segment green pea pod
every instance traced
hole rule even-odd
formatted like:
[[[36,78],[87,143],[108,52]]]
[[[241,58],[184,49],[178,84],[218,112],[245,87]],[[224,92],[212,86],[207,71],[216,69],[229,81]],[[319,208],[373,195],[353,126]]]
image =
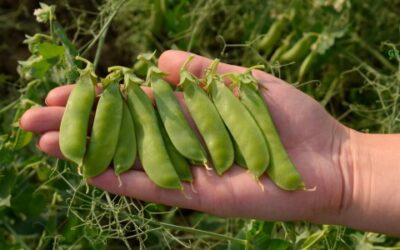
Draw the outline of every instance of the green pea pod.
[[[68,159],[81,166],[86,150],[87,131],[90,115],[95,97],[95,83],[93,79],[93,69],[92,65],[88,63],[86,69],[82,70],[76,84],[69,97],[60,126],[60,148],[63,155]]]
[[[149,19],[149,30],[156,36],[161,33],[163,23],[165,7],[165,0],[155,0],[150,5],[150,11],[151,13]]]
[[[114,172],[119,175],[129,170],[133,165],[135,161],[137,152],[137,147],[135,131],[133,120],[134,119],[127,105],[124,100],[123,105],[123,114],[119,134],[118,143],[114,155],[113,162],[114,168]]]
[[[288,23],[286,16],[280,16],[271,26],[268,31],[264,36],[258,43],[257,45],[256,45],[259,50],[263,51],[266,56],[268,56],[271,52],[273,48],[277,43],[282,34],[283,30],[284,30]]]
[[[277,186],[285,190],[293,190],[300,189],[305,187],[301,176],[294,166],[289,157],[281,141],[278,133],[271,117],[267,106],[264,99],[255,87],[248,84],[241,84],[239,93],[241,102],[243,103],[250,112],[252,116],[256,121],[268,143],[271,156],[271,164],[267,171],[270,178]]]
[[[160,70],[153,66],[149,71],[149,75],[148,78],[151,83],[153,93],[160,116],[166,131],[172,143],[178,152],[195,164],[207,164],[207,159],[206,154],[200,142],[188,123],[182,111],[170,84],[161,78],[163,74]]]
[[[130,110],[135,118],[134,120],[136,135],[139,157],[146,173],[151,180],[159,187],[173,189],[182,189],[182,185],[174,167],[170,159],[162,137],[155,112],[151,102],[139,85],[141,80],[135,77],[130,70],[120,67],[124,72],[124,84],[128,99],[128,105]]]
[[[299,61],[305,57],[309,51],[312,43],[315,39],[316,35],[311,33],[307,33],[300,39],[287,51],[279,58],[277,59],[286,62],[290,62],[294,61],[298,62]]]
[[[161,132],[162,136],[164,140],[165,144],[167,150],[174,167],[179,177],[182,181],[192,182],[194,180],[193,179],[190,167],[187,161],[184,156],[179,153],[172,143],[162,123],[162,121],[159,113],[157,112],[156,111],[158,119]]]
[[[120,77],[115,77],[111,73],[105,81],[110,81],[101,94],[98,102],[95,115],[91,134],[87,153],[84,158],[82,166],[83,172],[83,176],[86,178],[96,176],[104,172],[111,163],[117,146],[119,133],[123,112],[123,100],[119,88]]]
[[[304,77],[309,71],[311,67],[316,59],[318,55],[319,54],[315,51],[317,50],[312,50],[310,54],[305,58],[301,65],[299,70],[298,81],[302,81],[304,78]]]
[[[275,51],[272,55],[270,61],[273,62],[277,61],[282,55],[283,54],[289,49],[291,45],[291,41],[293,38],[295,34],[295,32],[291,32],[283,41],[281,46],[275,50]]]
[[[234,160],[236,164],[238,164],[240,167],[247,168],[247,165],[243,156],[243,154],[242,154],[236,141],[233,140],[233,142],[235,153],[235,160]]]
[[[231,167],[234,161],[234,149],[228,132],[214,105],[207,95],[199,86],[199,81],[189,72],[183,66],[181,70],[180,77],[181,81],[179,85],[183,88],[184,98],[190,113],[198,129],[204,140],[212,160],[213,165],[217,173],[221,175]]]
[[[270,158],[267,144],[260,129],[254,119],[245,107],[233,93],[230,89],[225,86],[224,81],[221,77],[215,74],[216,67],[219,61],[215,60],[208,69],[207,78],[207,85],[210,90],[212,99],[220,115],[235,141],[236,141],[246,163],[248,168],[252,174],[258,178],[262,175],[269,166]]]

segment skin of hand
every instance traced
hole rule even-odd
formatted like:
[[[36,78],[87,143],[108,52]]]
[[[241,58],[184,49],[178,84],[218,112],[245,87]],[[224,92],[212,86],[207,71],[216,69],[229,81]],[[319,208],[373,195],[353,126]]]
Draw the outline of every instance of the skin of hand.
[[[400,215],[400,186],[397,181],[400,171],[399,161],[400,135],[370,135],[357,132],[340,124],[323,109],[315,100],[283,81],[262,71],[254,70],[253,74],[264,87],[263,94],[284,145],[296,167],[304,178],[308,191],[287,192],[278,188],[264,175],[259,181],[264,187],[264,192],[252,175],[242,168],[234,166],[223,176],[208,172],[202,167],[193,167],[193,188],[184,182],[184,191],[162,189],[155,186],[140,168],[131,170],[121,176],[122,186],[111,168],[101,175],[89,180],[90,184],[111,193],[133,197],[146,201],[187,208],[225,217],[234,217],[289,221],[302,220],[323,224],[339,224],[358,229],[375,231],[400,236],[400,228],[395,218]],[[48,93],[46,100],[47,106],[28,110],[20,120],[20,126],[26,130],[41,134],[38,144],[39,149],[49,155],[63,158],[59,148],[59,128],[65,105],[73,85],[66,85],[54,89]],[[169,74],[165,79],[172,84],[179,84],[179,69],[190,53],[170,50],[165,52],[159,57],[158,67]],[[198,77],[202,77],[211,60],[200,56],[195,56],[187,68]],[[218,67],[218,73],[243,72],[246,68],[221,63]],[[189,115],[181,93],[175,93],[186,116],[193,127],[193,123]],[[151,89],[144,88],[148,96],[152,99]]]

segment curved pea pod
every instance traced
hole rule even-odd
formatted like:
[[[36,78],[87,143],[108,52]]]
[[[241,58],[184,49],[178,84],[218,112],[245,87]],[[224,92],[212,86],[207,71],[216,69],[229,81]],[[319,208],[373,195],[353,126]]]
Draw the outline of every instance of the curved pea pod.
[[[285,190],[294,190],[304,188],[304,183],[301,176],[291,161],[281,141],[278,133],[271,117],[267,106],[264,99],[255,87],[248,84],[241,84],[239,90],[240,100],[249,111],[252,116],[256,121],[268,143],[271,156],[271,164],[267,171],[268,174],[272,181],[279,187]]]
[[[139,157],[146,173],[151,180],[159,187],[173,189],[183,189],[179,178],[169,156],[163,140],[155,112],[151,102],[139,85],[141,80],[135,77],[132,73],[127,70],[124,77],[124,83],[127,96],[128,105],[131,112],[134,117],[134,121]]]
[[[316,39],[316,35],[311,33],[307,33],[301,38],[287,51],[279,58],[277,59],[284,62],[299,61],[305,57],[309,51],[311,47],[312,42]]]
[[[87,68],[82,71],[69,97],[60,126],[60,141],[59,143],[62,154],[68,159],[81,166],[86,150],[87,132],[90,115],[95,98],[95,83],[93,79],[93,68],[88,64]]]
[[[281,46],[276,49],[272,55],[270,61],[273,62],[277,61],[282,55],[283,54],[289,49],[291,44],[291,40],[292,40],[295,34],[295,32],[291,32],[283,41]]]
[[[318,55],[319,54],[315,51],[317,50],[312,50],[310,54],[305,58],[301,65],[299,70],[299,74],[298,77],[299,81],[301,81],[305,78],[304,77],[309,71],[311,67],[316,59]]]
[[[163,75],[161,71],[154,67],[152,67],[149,72],[149,78],[158,110],[164,127],[165,127],[166,132],[172,143],[178,152],[195,164],[207,164],[207,159],[206,154],[199,140],[189,125],[182,111],[170,84],[161,78]]]
[[[256,177],[260,177],[266,170],[269,164],[269,153],[267,145],[263,136],[260,130],[251,116],[246,109],[228,88],[221,82],[216,81],[211,87],[211,92],[212,98],[217,109],[236,142],[245,162],[246,162],[248,168]]]
[[[253,175],[258,178],[262,175],[269,166],[270,158],[267,144],[260,129],[254,119],[249,112],[229,88],[225,86],[223,79],[219,76],[215,75],[215,68],[219,61],[215,60],[209,69],[207,80],[208,87],[210,90],[212,99],[219,113],[233,138],[237,143],[239,149],[243,156],[248,168]]]
[[[83,176],[86,178],[96,176],[104,172],[108,167],[112,161],[118,142],[118,138],[123,112],[123,100],[119,88],[119,81],[121,79],[117,77],[111,80],[108,86],[106,86],[100,96],[97,106],[88,148],[82,164]]]
[[[184,98],[190,113],[206,145],[216,172],[221,175],[231,167],[234,161],[234,151],[230,136],[216,108],[205,92],[199,87],[199,81],[189,72],[182,67],[180,75],[181,81],[180,86],[183,90]]]
[[[137,147],[135,131],[133,120],[134,119],[127,105],[124,100],[123,105],[123,112],[121,124],[119,134],[118,143],[114,155],[113,159],[114,171],[117,176],[129,170],[133,165],[135,161],[137,152]]]
[[[272,24],[268,31],[261,40],[257,43],[256,47],[260,50],[263,51],[266,56],[268,56],[271,52],[273,48],[277,43],[281,36],[283,31],[287,25],[288,21],[286,16],[279,16],[277,20]]]
[[[158,112],[158,115],[157,115],[162,136],[164,140],[165,144],[167,150],[174,167],[179,177],[182,181],[192,182],[194,180],[193,179],[190,167],[187,161],[184,156],[181,155],[174,146],[171,141],[163,125],[160,117]]]
[[[247,165],[244,158],[242,153],[241,152],[237,143],[233,139],[233,143],[235,152],[235,156],[234,160],[236,164],[237,164],[241,167],[246,168]]]
[[[165,0],[155,0],[150,5],[150,11],[151,13],[149,19],[149,29],[152,33],[152,34],[156,35],[160,34],[161,30],[162,30],[163,20],[165,13],[165,7],[166,9],[165,3],[166,5]]]

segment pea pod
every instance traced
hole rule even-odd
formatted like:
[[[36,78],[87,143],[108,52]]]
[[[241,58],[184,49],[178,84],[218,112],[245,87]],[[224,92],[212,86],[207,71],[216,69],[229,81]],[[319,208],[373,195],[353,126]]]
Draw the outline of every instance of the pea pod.
[[[178,152],[195,164],[207,164],[207,159],[206,154],[203,148],[195,134],[189,125],[181,109],[170,84],[162,79],[163,73],[155,67],[151,67],[148,75],[148,79],[151,85],[158,110],[163,124],[170,140]]]
[[[217,173],[221,175],[232,166],[234,159],[234,149],[228,132],[214,105],[207,95],[199,86],[199,81],[189,72],[185,68],[186,63],[188,63],[190,58],[181,69],[180,78],[181,80],[179,85],[183,90],[184,98],[190,113],[198,129],[204,140],[212,160],[213,165]]]
[[[299,81],[301,81],[305,78],[304,77],[309,71],[312,65],[316,59],[318,55],[319,54],[315,51],[317,50],[312,50],[310,54],[305,58],[301,65],[299,70],[299,74],[298,77]]]
[[[96,176],[104,172],[111,163],[117,146],[119,133],[123,112],[123,100],[119,88],[119,82],[121,79],[119,75],[111,74],[107,76],[105,83],[105,88],[101,94],[97,106],[90,138],[88,149],[83,161],[82,168],[84,177],[91,177]]]
[[[277,20],[272,24],[268,31],[260,41],[256,45],[259,50],[263,51],[266,56],[268,56],[271,52],[273,48],[277,43],[282,34],[283,30],[284,30],[288,23],[288,18],[284,15],[280,16],[279,16]]]
[[[190,167],[187,161],[184,156],[181,155],[174,146],[169,138],[164,126],[163,126],[161,118],[158,112],[156,112],[157,114],[158,119],[161,132],[162,136],[164,140],[165,144],[167,150],[172,163],[179,177],[182,181],[187,181],[192,183],[193,179]]]
[[[262,132],[264,137],[268,143],[271,156],[271,164],[267,171],[270,178],[277,186],[285,190],[294,190],[304,188],[304,184],[301,176],[291,161],[281,141],[278,133],[271,117],[267,106],[262,96],[258,91],[256,87],[258,83],[251,75],[250,71],[243,77],[239,78],[241,83],[240,82],[239,93],[241,102],[246,106],[252,116],[256,121]]]
[[[80,71],[80,75],[69,97],[60,126],[60,148],[63,155],[68,159],[81,166],[86,150],[87,131],[90,115],[95,97],[95,83],[93,79],[94,72],[92,64],[88,63],[85,69]]]
[[[246,168],[247,165],[244,159],[243,155],[240,150],[238,144],[233,139],[233,143],[235,152],[235,156],[234,160],[236,164],[237,164],[241,167]]]
[[[283,54],[289,49],[291,44],[291,40],[292,40],[295,34],[295,32],[291,32],[283,41],[281,46],[275,50],[275,51],[272,55],[270,61],[273,62],[277,61],[282,55]]]
[[[216,67],[219,61],[215,60],[210,67],[207,74],[207,85],[210,90],[212,99],[220,115],[235,141],[236,141],[246,163],[248,168],[253,175],[258,178],[265,172],[269,164],[270,158],[267,144],[260,129],[254,119],[246,108],[236,97],[231,90],[226,87],[221,76],[216,75],[215,72]]]
[[[153,35],[157,36],[157,35],[161,33],[165,11],[166,6],[165,5],[165,0],[155,0],[150,5],[150,14],[151,12],[149,19],[149,29]]]
[[[134,121],[139,157],[146,173],[151,180],[159,187],[173,189],[182,189],[182,186],[178,176],[170,159],[163,140],[155,112],[151,102],[139,85],[142,81],[133,75],[132,70],[121,67],[114,67],[110,70],[123,71],[124,75],[124,85],[127,96],[128,104],[130,111],[135,118]]]
[[[128,171],[133,165],[135,161],[137,152],[137,148],[135,130],[133,120],[134,119],[127,105],[124,100],[123,105],[123,112],[121,124],[119,134],[118,143],[114,154],[113,163],[114,167],[114,171],[118,176],[124,172]]]
[[[292,48],[291,48],[283,54],[282,55],[278,60],[280,60],[284,62],[289,62],[294,61],[298,62],[299,61],[305,57],[309,51],[312,43],[315,39],[316,35],[311,33],[307,33],[294,44]]]

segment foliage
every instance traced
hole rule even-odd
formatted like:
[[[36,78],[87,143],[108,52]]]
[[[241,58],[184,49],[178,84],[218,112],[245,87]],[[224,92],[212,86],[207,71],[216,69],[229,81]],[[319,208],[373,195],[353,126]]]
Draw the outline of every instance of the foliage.
[[[54,5],[39,4],[35,1],[21,0],[0,2],[0,39],[6,43],[0,45],[0,165],[0,249],[118,249],[122,248],[179,249],[242,249],[246,246],[251,249],[400,249],[400,244],[396,238],[348,229],[340,226],[326,225],[321,226],[303,222],[267,222],[254,220],[224,219],[188,210],[167,207],[112,195],[83,184],[73,165],[45,156],[35,148],[36,136],[19,128],[18,121],[23,112],[34,106],[43,105],[43,99],[48,91],[58,85],[74,82],[79,64],[72,58],[79,53],[95,62],[99,75],[103,75],[109,65],[134,65],[137,54],[157,50],[158,54],[170,47],[219,58],[223,61],[244,66],[264,64],[269,72],[291,83],[312,96],[340,121],[357,130],[376,132],[399,132],[399,96],[400,76],[398,51],[399,47],[399,3],[395,0],[371,1],[354,0],[306,1],[293,0],[273,1],[251,0],[245,1],[209,0],[205,1],[167,0],[140,1],[136,0],[98,1],[56,0]],[[259,51],[256,45],[281,13],[292,13],[293,19],[284,30],[282,39],[292,34],[291,45],[306,33],[319,34],[316,42],[309,48],[318,54],[302,80],[297,77],[301,61],[282,64]],[[282,46],[276,43],[275,50]]]

